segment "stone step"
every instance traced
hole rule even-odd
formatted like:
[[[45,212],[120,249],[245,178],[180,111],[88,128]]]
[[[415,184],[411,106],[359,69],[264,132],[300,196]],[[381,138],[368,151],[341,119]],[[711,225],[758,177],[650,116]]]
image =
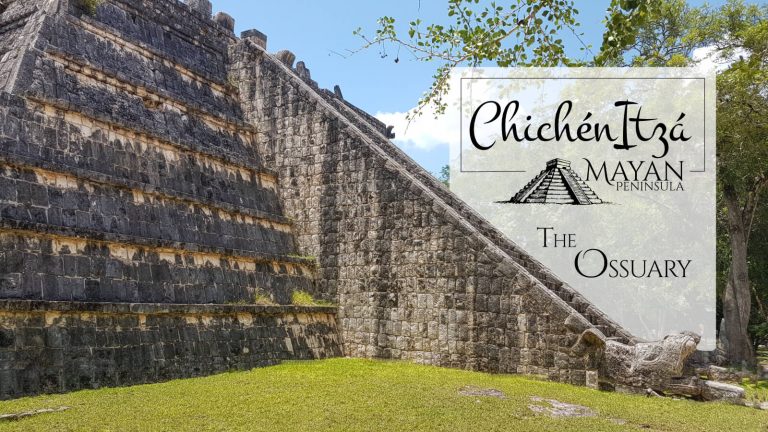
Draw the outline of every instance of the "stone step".
[[[291,233],[291,225],[255,218],[241,211],[232,212],[219,208],[213,208],[199,203],[174,199],[160,193],[152,193],[115,187],[110,184],[92,182],[48,171],[10,166],[0,163],[0,199],[3,203],[2,218],[20,223],[40,223],[63,229],[81,228],[103,233],[117,234],[225,248],[276,254],[291,253],[294,249],[294,239]]]
[[[252,299],[259,291],[281,305],[290,303],[292,291],[298,290],[314,292],[314,265],[305,260],[288,257],[262,257],[237,255],[185,248],[179,248],[144,240],[133,244],[124,238],[96,239],[80,231],[45,233],[28,226],[22,227],[17,226],[7,230],[0,229],[0,244],[5,252],[5,260],[0,263],[0,270],[4,275],[4,282],[0,287],[0,298],[17,298],[54,301],[83,300],[110,302],[207,303],[224,303]],[[2,220],[3,229],[10,224],[6,220]]]
[[[214,112],[192,100],[180,100],[168,91],[148,82],[141,82],[107,66],[91,64],[88,60],[59,50],[54,47],[47,47],[46,54],[54,61],[73,73],[90,78],[107,86],[113,87],[116,91],[141,97],[153,104],[164,105],[188,114],[197,116],[203,121],[209,123],[213,127],[225,129],[234,134],[247,132],[256,133],[255,128],[241,119],[233,117],[222,112]]]
[[[168,188],[158,188],[158,185],[140,182],[104,173],[81,168],[0,151],[0,164],[31,172],[30,179],[42,187],[63,188],[77,188],[82,185],[86,190],[91,189],[95,186],[101,185],[120,190],[130,190],[135,199],[139,195],[145,195],[156,199],[182,202],[188,205],[206,208],[210,211],[227,213],[231,216],[236,215],[243,217],[269,221],[275,224],[288,226],[292,224],[288,218],[276,213],[254,208],[245,203],[235,203],[208,199],[207,196],[200,196]],[[270,197],[266,195],[260,195],[263,203]],[[258,192],[259,187],[253,186],[254,192]]]
[[[421,176],[417,175],[428,188],[476,227],[483,227],[483,232],[492,242],[500,247],[513,259],[534,275],[540,270],[538,263],[534,264],[527,257],[527,253],[509,242],[506,238],[485,220],[477,215],[474,211],[449,193],[429,174]],[[530,194],[525,201],[535,203],[543,203],[545,194],[538,190],[545,185],[549,185],[552,180],[552,173],[545,170],[541,171],[537,177],[531,180],[515,195],[515,199],[522,199],[526,194]],[[373,143],[384,152],[395,159],[399,163],[413,172],[422,173],[422,169],[412,161],[396,146],[391,143],[385,135],[372,135],[368,133]],[[583,314],[589,304],[584,302],[577,303],[573,301],[574,294],[569,293],[564,300],[579,313]],[[346,113],[356,123],[365,121],[350,109]],[[536,191],[530,191],[531,187],[539,181],[539,185]],[[543,285],[550,289],[552,285],[542,281]],[[376,130],[369,126],[363,130]],[[533,276],[541,281],[541,276]],[[596,321],[594,317],[584,317]],[[624,343],[630,342],[624,338]],[[545,178],[538,178],[545,174]]]
[[[117,0],[103,3],[94,16],[84,15],[71,19],[81,21],[111,34],[120,39],[157,53],[175,63],[180,64],[199,75],[205,76],[223,85],[227,79],[225,58],[227,54],[227,45],[234,40],[234,34],[213,22],[210,18],[206,19],[195,13],[191,13],[183,3],[178,1],[166,1],[161,7],[144,7],[142,3],[131,0]],[[144,31],[136,31],[137,27]]]

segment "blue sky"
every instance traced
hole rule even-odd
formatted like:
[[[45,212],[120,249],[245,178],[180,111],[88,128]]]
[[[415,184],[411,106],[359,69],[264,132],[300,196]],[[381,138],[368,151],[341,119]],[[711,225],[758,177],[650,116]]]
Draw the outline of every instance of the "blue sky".
[[[400,61],[395,63],[396,49],[392,46],[384,59],[377,48],[347,56],[348,50],[359,48],[362,41],[352,32],[360,26],[370,35],[376,27],[376,19],[385,15],[393,16],[399,23],[406,24],[417,17],[427,22],[446,20],[446,2],[442,0],[398,0],[378,1],[322,0],[245,1],[239,0],[213,0],[214,13],[221,10],[235,17],[237,34],[244,30],[255,28],[268,35],[268,51],[274,52],[284,49],[292,50],[305,63],[320,86],[331,89],[337,84],[341,86],[345,99],[373,114],[381,113],[383,118],[396,117],[385,113],[403,113],[414,107],[420,95],[429,87],[436,64],[419,62],[409,59],[407,53],[400,52]],[[610,0],[576,0],[584,41],[596,50],[600,45],[604,28],[602,21]],[[448,162],[448,145],[432,144],[424,145],[422,135],[409,130],[409,134],[414,136],[410,141],[394,140],[413,158],[430,171],[436,172]],[[571,55],[579,55],[580,44],[573,35],[563,34]],[[404,131],[395,129],[401,139]],[[724,1],[710,1],[709,4],[720,4]],[[700,5],[702,1],[690,1],[694,5]]]

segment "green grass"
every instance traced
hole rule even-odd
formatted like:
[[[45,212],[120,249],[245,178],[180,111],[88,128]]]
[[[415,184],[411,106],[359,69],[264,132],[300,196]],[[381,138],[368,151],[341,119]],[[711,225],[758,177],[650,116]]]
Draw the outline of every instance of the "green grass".
[[[13,422],[0,422],[0,431],[96,430],[281,431],[337,431],[604,431],[643,430],[666,431],[764,431],[768,426],[768,412],[738,406],[606,393],[579,387],[541,381],[520,376],[494,375],[395,362],[348,359],[333,359],[313,362],[290,362],[273,367],[159,384],[81,392],[0,402],[0,414],[66,406],[72,408],[66,411],[41,415]],[[553,418],[532,412],[528,407],[532,395],[588,406],[598,415],[590,418]],[[460,395],[457,391],[466,385],[503,390],[507,399]]]
[[[741,385],[746,389],[746,400],[754,402],[768,402],[768,380],[761,380],[743,379]]]
[[[746,390],[746,399],[749,401],[758,403],[768,401],[768,380],[743,379],[742,381],[742,385]],[[758,365],[758,375],[762,365],[768,364],[768,350],[762,349],[758,349],[756,354]]]
[[[315,303],[314,299],[309,293],[302,291],[294,291],[291,296],[291,300],[292,304],[296,305],[307,306],[314,305]]]
[[[98,6],[105,0],[80,0],[81,7],[85,10],[85,12],[92,16],[94,16],[96,13]]]
[[[253,298],[254,304],[259,305],[265,306],[276,305],[276,304],[268,295],[262,294],[255,294]]]
[[[260,289],[257,289],[253,295],[253,300],[254,304],[267,306],[276,304],[269,295]]]
[[[305,306],[333,306],[333,303],[327,301],[314,299],[311,294],[304,291],[299,290],[292,292],[291,301],[292,305]]]

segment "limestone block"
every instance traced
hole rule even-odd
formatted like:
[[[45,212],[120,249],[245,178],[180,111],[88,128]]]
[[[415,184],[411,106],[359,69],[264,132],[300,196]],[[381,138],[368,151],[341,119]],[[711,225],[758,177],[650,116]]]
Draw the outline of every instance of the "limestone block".
[[[701,395],[705,400],[716,401],[725,401],[735,403],[739,403],[744,399],[745,391],[743,388],[736,385],[713,381],[703,381]]]
[[[245,31],[241,33],[241,38],[249,40],[256,44],[258,46],[265,50],[267,49],[267,35],[255,29],[251,29]]]
[[[210,19],[212,12],[212,3],[208,0],[187,0],[187,4],[188,4],[191,10],[206,18]]]
[[[230,15],[224,12],[219,12],[214,16],[213,20],[221,26],[229,31],[234,32],[235,24],[235,19]]]
[[[311,81],[311,74],[309,69],[308,69],[303,61],[299,61],[296,65],[296,72],[298,76],[302,79],[306,81]]]
[[[281,50],[275,54],[276,58],[290,68],[292,68],[296,57],[294,53],[288,50]]]

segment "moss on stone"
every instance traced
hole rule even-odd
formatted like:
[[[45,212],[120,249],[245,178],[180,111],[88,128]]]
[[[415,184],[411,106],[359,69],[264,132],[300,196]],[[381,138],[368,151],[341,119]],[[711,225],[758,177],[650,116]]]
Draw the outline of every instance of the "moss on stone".
[[[85,12],[89,15],[94,16],[96,13],[98,6],[103,3],[104,0],[80,0],[80,5]]]

